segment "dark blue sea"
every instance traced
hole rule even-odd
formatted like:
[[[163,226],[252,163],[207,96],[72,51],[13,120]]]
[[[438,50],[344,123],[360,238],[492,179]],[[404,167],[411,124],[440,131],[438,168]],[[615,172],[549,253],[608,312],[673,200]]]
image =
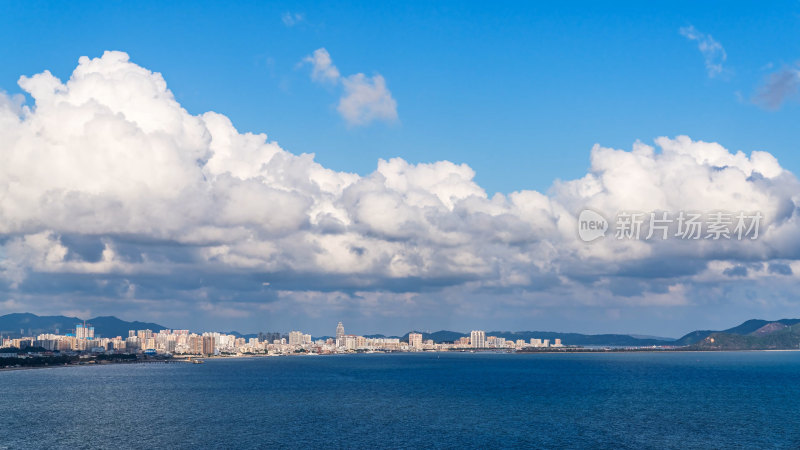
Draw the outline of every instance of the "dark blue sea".
[[[204,364],[148,364],[72,367],[0,372],[0,448],[462,448],[800,448],[800,352],[733,352],[727,353],[511,354],[445,353],[308,356],[209,360]]]

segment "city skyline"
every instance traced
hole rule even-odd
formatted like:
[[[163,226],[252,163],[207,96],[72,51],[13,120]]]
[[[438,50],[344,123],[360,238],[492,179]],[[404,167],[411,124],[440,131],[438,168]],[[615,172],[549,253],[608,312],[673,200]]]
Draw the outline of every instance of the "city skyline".
[[[54,352],[103,355],[133,354],[145,357],[158,355],[170,357],[174,355],[205,356],[293,355],[299,353],[322,354],[382,351],[416,352],[421,351],[443,351],[473,349],[490,350],[559,349],[564,346],[560,337],[553,340],[538,338],[508,340],[497,336],[487,336],[484,330],[471,330],[469,337],[461,337],[450,342],[436,342],[431,339],[423,339],[423,334],[411,331],[406,338],[365,336],[354,334],[346,334],[342,322],[338,322],[334,338],[325,336],[313,339],[311,335],[295,329],[287,333],[259,332],[255,338],[215,331],[198,333],[187,330],[164,329],[155,331],[150,329],[128,330],[127,336],[95,336],[94,327],[84,321],[75,325],[74,333],[42,333],[26,336],[23,329],[20,337],[0,336],[0,358],[16,358],[16,351],[38,352],[42,350],[52,357]]]
[[[372,332],[363,332],[358,329],[356,334],[347,334],[342,321],[338,321],[334,334],[320,333],[310,334],[302,332],[296,327],[287,326],[270,329],[248,330],[250,331],[232,330],[222,331],[218,328],[185,330],[178,328],[166,327],[160,324],[151,324],[156,329],[142,328],[151,333],[157,333],[163,330],[171,331],[176,330],[202,335],[208,333],[220,333],[240,337],[282,336],[287,340],[294,339],[300,341],[307,338],[320,339],[332,339],[336,342],[342,341],[345,336],[376,336],[392,338],[403,338],[408,339],[409,335],[418,334],[420,340],[423,334],[429,334],[439,332],[466,333],[470,339],[475,330],[447,330],[441,329],[435,330],[412,328],[403,333],[390,333],[378,331]],[[73,324],[65,317],[70,326],[64,327],[64,325],[47,327],[19,327],[20,337],[30,337],[36,334],[52,334],[73,337],[79,340],[97,337],[106,339],[114,337],[112,333],[96,333],[91,318]],[[0,331],[0,338],[9,338],[8,333],[16,334],[16,330],[4,329]],[[491,329],[495,333],[506,333],[515,331]],[[483,335],[479,342],[484,342],[487,338],[484,331],[480,331]],[[541,333],[561,333],[558,331],[548,330]],[[515,330],[529,333],[535,331],[525,330]],[[33,329],[39,330],[34,334]],[[143,323],[137,321],[129,323]],[[115,337],[122,337],[121,333]],[[664,339],[673,339],[665,336]],[[142,331],[137,329],[129,331]],[[31,313],[20,313],[24,315]]]
[[[714,7],[680,2],[669,13],[653,7],[473,3],[464,7],[411,2],[400,12],[388,5],[223,5],[211,2],[166,5],[157,13],[129,4],[87,3],[30,8],[23,2],[7,2],[0,17],[0,35],[10,41],[33,33],[41,38],[0,49],[0,255],[0,314],[23,312],[88,317],[103,315],[162,323],[182,329],[272,330],[288,324],[315,334],[327,333],[329,317],[345,321],[355,329],[399,334],[412,329],[548,329],[584,333],[628,333],[675,337],[691,329],[718,328],[754,317],[795,317],[800,260],[800,160],[796,136],[800,84],[797,3],[779,2],[773,9],[737,2],[723,15]],[[601,228],[581,237],[581,215],[589,210]],[[686,233],[684,218],[698,217],[703,233]],[[156,16],[168,26],[147,27]]]

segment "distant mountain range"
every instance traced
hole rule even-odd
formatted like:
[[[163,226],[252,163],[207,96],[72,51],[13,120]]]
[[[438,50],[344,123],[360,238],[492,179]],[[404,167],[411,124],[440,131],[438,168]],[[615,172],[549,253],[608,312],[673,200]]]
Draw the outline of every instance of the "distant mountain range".
[[[18,337],[22,334],[30,336],[45,333],[53,333],[57,332],[63,334],[73,332],[77,324],[83,324],[83,320],[76,317],[58,316],[39,316],[29,313],[16,313],[0,316],[0,332],[4,336]],[[101,316],[85,321],[94,327],[96,336],[105,337],[113,337],[118,336],[127,337],[129,329],[138,330],[149,329],[156,332],[167,328],[162,325],[135,321],[131,322],[125,321],[112,316]]]
[[[752,319],[732,328],[720,331],[710,330],[697,330],[689,333],[678,339],[622,334],[595,334],[564,333],[545,331],[487,331],[485,335],[501,337],[510,340],[548,339],[552,342],[560,338],[565,345],[594,346],[672,346],[703,350],[774,349],[800,349],[800,319],[783,319],[775,321]],[[58,316],[39,316],[28,313],[15,313],[0,316],[0,333],[4,336],[18,337],[22,335],[33,335],[58,332],[62,334],[72,332],[77,324],[84,321],[76,317]],[[134,321],[130,322],[111,316],[102,316],[85,321],[95,327],[95,336],[106,337],[127,336],[129,330],[149,329],[155,332],[168,328],[158,324]],[[453,331],[442,330],[434,332],[421,332],[424,340],[432,339],[435,343],[452,342],[470,334]],[[232,331],[228,333],[247,338],[256,337],[256,334],[243,334]],[[391,336],[407,341],[408,333],[402,336]],[[378,334],[365,336],[371,338],[388,337]]]

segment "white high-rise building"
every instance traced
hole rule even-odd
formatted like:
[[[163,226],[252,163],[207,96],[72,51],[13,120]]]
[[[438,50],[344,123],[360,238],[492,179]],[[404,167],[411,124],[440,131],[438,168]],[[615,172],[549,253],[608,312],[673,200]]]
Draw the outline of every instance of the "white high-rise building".
[[[506,343],[506,339],[504,338],[493,336],[488,336],[486,339],[486,346],[490,348],[501,348],[505,347]]]
[[[342,337],[342,339],[343,345],[341,346],[349,350],[353,350],[357,349],[358,345],[358,337],[354,335],[346,335]]]
[[[94,339],[94,327],[84,323],[76,325],[75,333],[75,337],[80,340]]]
[[[485,331],[481,330],[472,330],[470,336],[470,341],[471,347],[476,348],[486,348],[486,340]]]
[[[423,344],[422,343],[422,334],[418,333],[412,333],[414,332],[410,333],[409,334],[408,339],[409,343],[409,347],[413,348],[414,349],[422,349]]]
[[[289,334],[289,340],[288,344],[292,346],[303,345],[304,339],[303,333],[300,331],[291,331]]]
[[[339,347],[344,347],[345,345],[344,337],[345,335],[345,331],[342,322],[339,322],[336,329],[336,346]]]

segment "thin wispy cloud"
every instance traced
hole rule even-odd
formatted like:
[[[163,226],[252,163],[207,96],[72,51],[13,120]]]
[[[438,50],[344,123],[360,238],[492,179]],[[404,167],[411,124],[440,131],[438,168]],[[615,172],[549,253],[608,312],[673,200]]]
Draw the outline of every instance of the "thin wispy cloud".
[[[310,55],[302,60],[312,66],[311,79],[316,82],[336,85],[341,84],[343,91],[336,109],[349,126],[363,126],[375,121],[392,122],[398,120],[397,103],[387,87],[385,78],[379,74],[368,76],[362,73],[346,76],[342,76],[339,70],[333,63],[329,53],[324,47],[316,50]]]
[[[327,82],[335,84],[339,82],[341,76],[335,65],[333,65],[331,57],[328,51],[324,47],[316,50],[310,55],[306,57],[303,61],[311,64],[312,68],[311,77],[313,81],[320,82]]]
[[[301,23],[305,21],[305,14],[299,13],[285,12],[281,17],[283,24],[288,27],[292,27]]]
[[[709,77],[713,78],[723,73],[724,69],[723,65],[727,58],[726,52],[722,45],[709,34],[703,33],[697,30],[694,26],[690,25],[679,29],[680,34],[688,39],[697,43],[698,48],[704,59],[706,69]]]
[[[773,110],[777,110],[786,102],[797,97],[800,90],[800,67],[797,65],[783,68],[768,75],[758,89],[752,100],[756,104],[766,109]]]

